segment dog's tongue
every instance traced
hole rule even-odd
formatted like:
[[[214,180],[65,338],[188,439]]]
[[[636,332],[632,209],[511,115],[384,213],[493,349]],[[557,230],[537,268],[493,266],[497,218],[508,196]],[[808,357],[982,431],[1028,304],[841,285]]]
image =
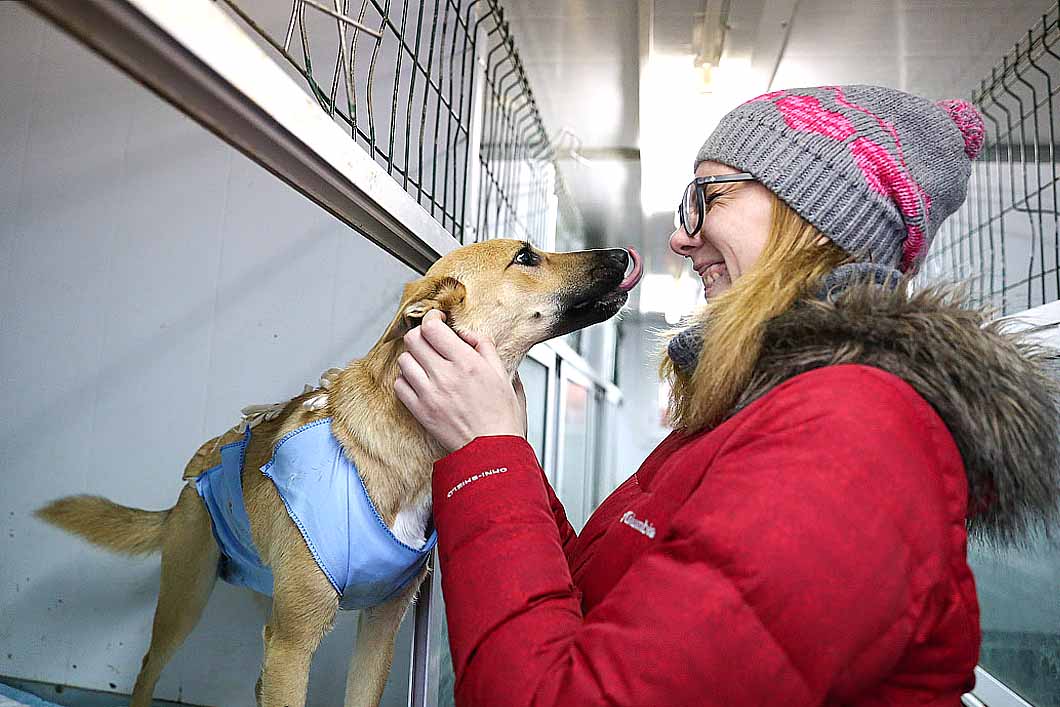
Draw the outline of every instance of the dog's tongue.
[[[632,248],[628,248],[627,250],[633,263],[633,269],[620,284],[617,288],[621,291],[629,291],[638,284],[643,273],[642,261],[641,257],[636,250]]]

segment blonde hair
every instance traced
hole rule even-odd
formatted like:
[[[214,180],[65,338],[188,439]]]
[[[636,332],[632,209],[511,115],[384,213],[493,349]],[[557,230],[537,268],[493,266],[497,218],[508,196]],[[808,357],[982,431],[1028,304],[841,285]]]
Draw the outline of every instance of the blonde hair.
[[[670,382],[669,420],[674,427],[690,434],[719,424],[734,406],[750,379],[761,352],[763,332],[768,321],[786,311],[827,273],[852,258],[774,194],[771,226],[764,249],[752,269],[734,281],[730,289],[710,301],[695,317],[692,323],[701,327],[703,341],[695,371],[690,375],[677,369],[669,357],[664,356],[660,368],[660,374]]]

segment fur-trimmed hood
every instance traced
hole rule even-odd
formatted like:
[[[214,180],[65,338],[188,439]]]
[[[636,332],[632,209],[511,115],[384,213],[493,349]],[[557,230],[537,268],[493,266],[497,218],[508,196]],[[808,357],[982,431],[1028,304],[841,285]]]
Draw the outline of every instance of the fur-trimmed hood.
[[[936,410],[950,431],[963,458],[969,483],[970,528],[979,538],[1001,543],[1018,542],[1029,534],[1044,531],[1060,517],[1060,381],[1057,377],[1056,353],[1032,342],[1026,335],[1015,333],[1011,325],[991,319],[987,312],[966,306],[959,288],[935,287],[915,291],[905,282],[892,290],[865,282],[848,288],[834,300],[805,299],[766,325],[761,357],[736,409],[744,407],[780,383],[800,373],[827,365],[855,363],[877,367],[904,379]]]

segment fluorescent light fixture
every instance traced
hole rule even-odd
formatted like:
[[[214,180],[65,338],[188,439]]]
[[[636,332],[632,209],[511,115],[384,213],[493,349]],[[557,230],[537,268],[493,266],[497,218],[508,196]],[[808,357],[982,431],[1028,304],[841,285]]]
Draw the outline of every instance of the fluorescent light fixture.
[[[674,210],[682,189],[691,178],[695,154],[707,133],[702,121],[707,101],[703,93],[699,70],[694,66],[692,54],[676,55],[653,54],[647,61],[641,85],[641,198],[643,211],[648,214]]]
[[[641,95],[641,199],[643,212],[648,215],[674,210],[683,188],[692,177],[695,156],[703,142],[725,113],[761,93],[763,79],[752,69],[749,58],[722,58],[719,64],[708,71],[695,65],[695,58],[692,54],[676,55],[653,54],[648,60],[643,75]]]

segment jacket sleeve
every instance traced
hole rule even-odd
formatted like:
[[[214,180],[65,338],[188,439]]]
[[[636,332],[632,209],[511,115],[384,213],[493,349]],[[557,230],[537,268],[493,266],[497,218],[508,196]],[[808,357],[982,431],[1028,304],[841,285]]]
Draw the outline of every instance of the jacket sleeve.
[[[938,449],[954,451],[952,439],[930,407],[901,380],[872,368],[845,366],[810,372],[783,384],[731,422],[735,427],[712,459],[684,459],[686,473],[709,471],[648,550],[641,555],[599,605],[583,616],[530,448],[505,438],[482,438],[437,463],[434,480],[435,508],[458,705],[492,705],[817,705],[843,681],[872,680],[893,668],[910,641],[955,536],[963,537],[963,472],[939,468]]]
[[[548,503],[559,533],[561,546],[569,562],[575,539],[579,537],[566,516],[564,507],[558,498],[543,472],[538,464],[538,470],[548,498]]]

